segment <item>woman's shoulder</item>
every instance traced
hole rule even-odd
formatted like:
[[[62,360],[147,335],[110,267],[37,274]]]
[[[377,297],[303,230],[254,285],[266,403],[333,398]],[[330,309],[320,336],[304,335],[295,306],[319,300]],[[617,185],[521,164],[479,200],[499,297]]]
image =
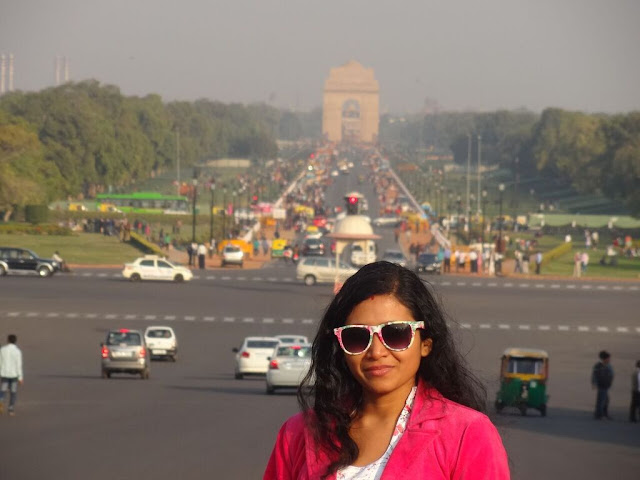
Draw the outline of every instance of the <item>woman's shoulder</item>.
[[[435,389],[431,388],[425,388],[423,392],[424,402],[421,413],[427,418],[432,419],[436,419],[451,426],[456,426],[463,429],[470,424],[483,424],[492,425],[490,419],[483,413],[470,407],[458,403],[445,397]]]

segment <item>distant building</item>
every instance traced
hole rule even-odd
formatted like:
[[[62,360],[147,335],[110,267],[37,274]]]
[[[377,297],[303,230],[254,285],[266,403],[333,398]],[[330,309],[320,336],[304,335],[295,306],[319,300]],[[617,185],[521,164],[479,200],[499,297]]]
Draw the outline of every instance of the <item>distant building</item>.
[[[378,139],[379,125],[379,85],[371,68],[366,68],[358,62],[352,60],[342,66],[330,69],[329,77],[325,80],[323,107],[323,135],[326,140],[333,142],[371,143],[376,143]]]

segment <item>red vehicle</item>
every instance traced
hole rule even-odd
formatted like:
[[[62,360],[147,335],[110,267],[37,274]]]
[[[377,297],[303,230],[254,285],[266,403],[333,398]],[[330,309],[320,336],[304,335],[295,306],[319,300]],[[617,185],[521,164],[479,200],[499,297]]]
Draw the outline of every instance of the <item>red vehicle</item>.
[[[316,216],[313,220],[313,225],[320,228],[321,227],[325,227],[327,223],[327,218],[324,216]]]

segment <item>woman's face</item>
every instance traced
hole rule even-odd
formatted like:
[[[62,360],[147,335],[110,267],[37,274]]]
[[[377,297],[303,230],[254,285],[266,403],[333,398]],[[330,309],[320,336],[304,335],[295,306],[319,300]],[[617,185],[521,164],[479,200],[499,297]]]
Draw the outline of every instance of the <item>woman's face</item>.
[[[387,349],[380,340],[377,334],[374,334],[370,347],[364,353],[357,355],[350,355],[343,352],[347,364],[352,374],[366,393],[376,396],[384,395],[397,391],[408,393],[415,383],[415,377],[422,358],[427,356],[431,349],[432,339],[421,341],[418,329],[411,345],[407,350],[397,352]],[[352,325],[357,324],[374,326],[392,321],[415,321],[410,310],[402,304],[392,295],[377,295],[358,304],[347,318],[346,325]]]

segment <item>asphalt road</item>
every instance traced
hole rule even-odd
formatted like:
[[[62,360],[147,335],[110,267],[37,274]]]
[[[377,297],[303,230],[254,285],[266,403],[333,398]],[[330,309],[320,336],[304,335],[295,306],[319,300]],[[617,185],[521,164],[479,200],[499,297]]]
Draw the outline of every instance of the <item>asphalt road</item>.
[[[298,409],[294,395],[286,392],[267,397],[263,378],[234,380],[232,347],[239,345],[244,335],[298,333],[313,337],[317,321],[331,298],[331,286],[306,287],[296,282],[293,268],[277,263],[255,271],[238,270],[203,272],[191,283],[130,283],[120,279],[117,271],[85,271],[43,279],[32,277],[6,277],[1,279],[0,334],[17,333],[25,358],[25,384],[21,390],[17,417],[0,417],[0,477],[27,479],[91,478],[95,479],[260,478],[280,424]],[[548,417],[542,418],[533,412],[525,418],[515,411],[492,416],[501,433],[511,460],[513,479],[567,478],[594,479],[610,478],[635,479],[640,465],[640,427],[627,422],[631,370],[639,353],[640,324],[637,313],[640,303],[634,284],[580,284],[429,276],[451,315],[451,324],[470,363],[487,385],[490,403],[495,396],[500,354],[508,346],[524,346],[547,349],[551,357]],[[177,363],[153,362],[150,381],[124,375],[106,381],[99,378],[99,344],[107,329],[116,327],[141,328],[155,324],[169,324],[176,330],[181,347]],[[612,422],[597,422],[590,418],[595,396],[589,384],[589,375],[599,349],[610,350],[617,377],[611,392]]]

